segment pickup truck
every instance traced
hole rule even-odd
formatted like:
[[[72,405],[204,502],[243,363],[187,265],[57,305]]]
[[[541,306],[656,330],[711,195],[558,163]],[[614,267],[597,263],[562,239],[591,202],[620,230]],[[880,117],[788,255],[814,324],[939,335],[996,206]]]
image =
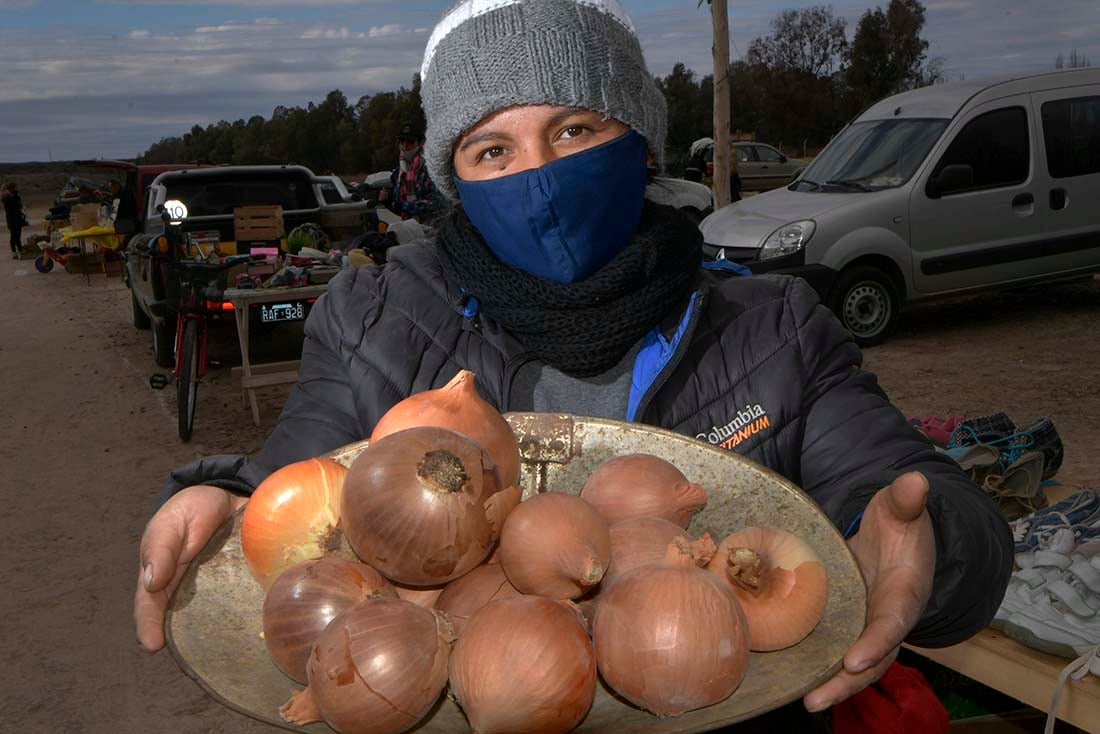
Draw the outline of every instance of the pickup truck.
[[[282,207],[285,233],[289,233],[302,224],[313,223],[323,227],[335,218],[346,220],[371,209],[371,205],[358,200],[341,185],[335,187],[331,178],[314,175],[308,168],[292,165],[276,166],[227,166],[167,172],[156,177],[145,196],[141,231],[131,239],[126,249],[126,279],[131,291],[134,327],[151,330],[155,360],[160,367],[174,366],[176,308],[169,295],[170,257],[158,251],[156,244],[163,233],[165,225],[160,213],[167,202],[181,202],[187,207],[187,215],[181,226],[183,231],[206,249],[215,244],[222,255],[247,254],[251,248],[250,244],[235,241],[234,212],[239,206],[278,205]],[[286,251],[285,235],[280,246]],[[340,203],[331,203],[335,193]]]

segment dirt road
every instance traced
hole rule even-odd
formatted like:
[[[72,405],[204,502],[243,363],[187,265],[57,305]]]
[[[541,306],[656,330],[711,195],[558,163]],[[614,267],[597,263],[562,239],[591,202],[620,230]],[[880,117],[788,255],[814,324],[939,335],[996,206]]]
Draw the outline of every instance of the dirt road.
[[[29,262],[0,259],[0,461],[7,470],[3,486],[3,561],[0,565],[0,618],[7,621],[0,638],[0,699],[6,727],[18,732],[240,734],[275,731],[221,707],[181,673],[169,655],[146,656],[133,638],[130,603],[137,567],[137,543],[168,469],[204,454],[249,452],[257,449],[273,425],[287,390],[273,388],[264,395],[263,426],[255,428],[223,369],[200,392],[195,443],[183,446],[176,437],[173,392],[153,392],[145,382],[153,370],[148,335],[130,326],[128,293],[120,280],[94,276],[90,286],[59,268],[49,275],[36,274]],[[1100,289],[1076,285],[1029,294],[986,296],[917,310],[894,341],[867,354],[867,365],[879,373],[885,387],[907,413],[979,413],[1005,408],[1020,422],[1042,414],[1051,416],[1067,442],[1062,480],[1100,485],[1100,391],[1096,382],[1100,351]]]

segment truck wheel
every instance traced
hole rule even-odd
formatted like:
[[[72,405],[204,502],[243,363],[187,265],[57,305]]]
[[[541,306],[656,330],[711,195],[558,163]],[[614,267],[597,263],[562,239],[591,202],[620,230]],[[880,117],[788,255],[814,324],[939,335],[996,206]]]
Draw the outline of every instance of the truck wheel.
[[[155,361],[158,366],[167,368],[175,366],[175,321],[164,320],[151,326]]]
[[[898,322],[901,305],[897,287],[889,275],[877,268],[869,266],[857,266],[841,272],[832,289],[830,306],[861,348],[881,344],[892,333]]]
[[[141,307],[132,289],[131,291],[132,309],[132,319],[134,327],[141,330],[146,330],[151,328],[151,321],[149,316],[144,311]]]

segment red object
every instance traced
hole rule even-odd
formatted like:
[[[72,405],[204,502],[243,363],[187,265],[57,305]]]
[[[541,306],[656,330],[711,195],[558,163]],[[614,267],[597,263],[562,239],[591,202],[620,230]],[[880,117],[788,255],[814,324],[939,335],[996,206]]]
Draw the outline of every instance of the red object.
[[[948,734],[949,720],[947,711],[921,673],[915,669],[894,662],[879,681],[847,700],[833,707],[833,734]]]
[[[926,416],[928,417],[910,419],[912,423],[918,427],[920,431],[938,445],[946,447],[955,428],[964,420],[964,416],[951,416],[944,418],[937,416]]]

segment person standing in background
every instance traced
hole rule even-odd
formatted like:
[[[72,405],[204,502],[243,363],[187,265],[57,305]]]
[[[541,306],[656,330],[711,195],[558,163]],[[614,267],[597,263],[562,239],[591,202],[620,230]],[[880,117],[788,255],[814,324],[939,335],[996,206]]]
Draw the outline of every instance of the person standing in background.
[[[447,201],[431,181],[422,153],[424,134],[414,124],[406,123],[400,130],[397,138],[399,150],[399,165],[391,174],[391,187],[383,191],[380,200],[392,211],[405,219],[416,219],[425,224],[430,224],[433,219],[447,209]]]
[[[3,202],[7,227],[10,233],[10,246],[13,259],[18,259],[22,253],[21,236],[22,228],[27,225],[27,221],[16,182],[10,182],[4,185],[0,198]]]

